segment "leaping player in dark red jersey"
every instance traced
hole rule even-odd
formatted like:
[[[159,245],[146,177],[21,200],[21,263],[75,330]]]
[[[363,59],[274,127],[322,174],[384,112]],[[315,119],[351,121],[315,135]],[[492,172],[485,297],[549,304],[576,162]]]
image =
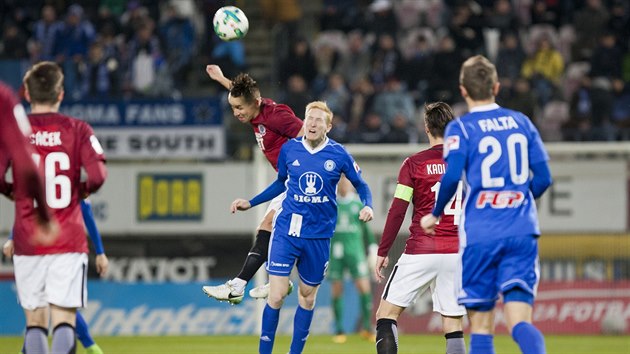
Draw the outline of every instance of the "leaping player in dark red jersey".
[[[206,71],[210,77],[229,90],[228,100],[234,115],[240,122],[250,124],[253,129],[259,147],[273,168],[277,171],[277,162],[281,146],[290,139],[303,135],[303,123],[287,105],[279,104],[268,98],[262,98],[257,83],[247,74],[241,73],[232,80],[225,77],[218,65],[207,65]],[[269,241],[272,228],[272,220],[285,195],[282,194],[272,200],[258,229],[256,239],[247,257],[240,273],[234,278],[219,286],[204,286],[203,291],[209,296],[221,301],[227,301],[233,304],[239,304],[243,299],[245,287],[259,269],[267,260]],[[266,298],[268,293],[268,284],[250,290],[250,296],[256,298]],[[289,292],[293,289],[291,285]]]

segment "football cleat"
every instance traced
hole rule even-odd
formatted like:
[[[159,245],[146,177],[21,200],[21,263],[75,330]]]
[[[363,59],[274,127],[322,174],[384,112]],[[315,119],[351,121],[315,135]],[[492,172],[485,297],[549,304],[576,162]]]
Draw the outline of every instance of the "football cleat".
[[[104,354],[102,350],[97,344],[94,344],[86,348],[86,354]]]
[[[360,337],[370,342],[375,343],[376,341],[376,335],[372,332],[364,329],[359,332]]]
[[[339,333],[334,336],[333,335],[332,341],[337,344],[341,344],[346,343],[347,339],[347,337],[346,335],[342,333]]]
[[[236,292],[235,288],[234,288],[229,281],[224,284],[217,286],[203,286],[202,291],[208,296],[220,301],[226,301],[233,305],[239,304],[243,299],[244,295],[244,291],[240,293]]]
[[[260,299],[265,299],[268,297],[269,293],[269,286],[270,288],[269,282],[265,284],[254,288],[249,291],[249,296],[253,298]],[[293,290],[294,286],[293,282],[289,279],[289,287],[287,292],[287,296],[291,294]]]

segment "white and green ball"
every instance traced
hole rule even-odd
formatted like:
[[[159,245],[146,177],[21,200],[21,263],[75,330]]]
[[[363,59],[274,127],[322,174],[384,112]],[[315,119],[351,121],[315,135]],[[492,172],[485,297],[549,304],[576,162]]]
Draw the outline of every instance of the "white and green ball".
[[[234,6],[226,6],[219,9],[215,14],[213,20],[214,33],[221,39],[225,41],[229,41],[242,39],[247,34],[249,27],[248,19],[242,10]]]

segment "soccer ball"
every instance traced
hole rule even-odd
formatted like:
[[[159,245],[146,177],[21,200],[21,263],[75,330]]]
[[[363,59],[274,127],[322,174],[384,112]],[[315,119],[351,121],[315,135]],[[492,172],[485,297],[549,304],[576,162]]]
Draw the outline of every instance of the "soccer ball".
[[[248,20],[244,12],[240,9],[234,6],[221,7],[214,15],[213,22],[214,31],[219,38],[225,41],[229,41],[242,39],[247,34],[249,26]]]

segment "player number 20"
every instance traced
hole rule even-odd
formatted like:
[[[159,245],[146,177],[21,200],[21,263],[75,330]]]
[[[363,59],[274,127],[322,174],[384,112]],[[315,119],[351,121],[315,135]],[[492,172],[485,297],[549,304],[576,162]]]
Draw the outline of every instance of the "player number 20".
[[[518,185],[524,184],[529,179],[528,143],[527,138],[522,134],[516,133],[510,135],[507,139],[507,152],[510,177],[513,184]],[[491,174],[491,168],[501,157],[503,153],[500,142],[495,137],[487,136],[480,140],[478,147],[480,154],[486,154],[491,149],[490,153],[484,158],[481,164],[481,170],[482,188],[504,187],[505,183],[504,177],[493,177]],[[520,146],[520,155],[517,151],[517,146]]]
[[[44,161],[45,184],[46,196],[46,201],[49,207],[55,209],[61,209],[70,205],[72,192],[71,187],[71,181],[69,177],[65,175],[57,174],[57,170],[66,171],[70,169],[70,160],[68,156],[65,152],[51,152],[45,156]],[[40,165],[41,156],[36,154],[35,153],[34,158],[37,165]]]

